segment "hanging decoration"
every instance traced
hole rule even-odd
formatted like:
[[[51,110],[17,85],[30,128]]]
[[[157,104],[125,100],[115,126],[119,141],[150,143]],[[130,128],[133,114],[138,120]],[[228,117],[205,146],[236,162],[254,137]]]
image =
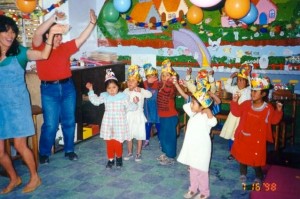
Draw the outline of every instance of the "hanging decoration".
[[[17,6],[20,10],[20,11],[25,12],[25,9],[27,13],[23,13],[9,12],[5,12],[1,10],[0,11],[0,15],[2,14],[10,17],[17,21],[17,20],[22,19],[38,19],[38,18],[47,14],[53,10],[54,9],[59,7],[64,4],[68,0],[61,0],[56,3],[51,5],[51,6],[46,9],[36,10],[34,10],[29,13],[28,14],[27,8],[28,10],[27,6],[26,6],[22,4],[22,8],[21,9]],[[25,2],[24,0],[20,0],[19,2]],[[27,1],[30,2],[35,2],[33,1]],[[17,1],[16,2],[17,4]],[[21,10],[22,9],[24,10]]]
[[[174,18],[170,20],[166,21],[162,21],[154,23],[152,23],[138,22],[133,19],[129,16],[125,14],[121,14],[121,17],[127,21],[127,22],[132,23],[136,26],[147,28],[163,27],[166,28],[171,24],[174,24],[180,22],[184,27],[186,24],[186,22],[184,18],[181,19],[181,20],[178,18]]]

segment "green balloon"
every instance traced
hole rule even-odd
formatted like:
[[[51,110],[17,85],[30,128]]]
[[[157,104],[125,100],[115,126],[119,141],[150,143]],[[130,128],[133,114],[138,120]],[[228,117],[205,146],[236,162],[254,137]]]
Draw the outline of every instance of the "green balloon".
[[[119,17],[119,13],[115,8],[112,2],[107,2],[103,7],[103,17],[106,21],[111,22],[115,22],[117,21]]]

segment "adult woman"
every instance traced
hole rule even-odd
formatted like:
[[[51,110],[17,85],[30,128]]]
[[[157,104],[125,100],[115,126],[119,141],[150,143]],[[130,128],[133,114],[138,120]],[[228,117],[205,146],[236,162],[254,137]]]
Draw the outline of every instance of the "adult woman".
[[[34,134],[35,130],[33,125],[29,94],[24,79],[24,73],[28,60],[32,60],[47,59],[51,51],[51,45],[47,45],[42,51],[32,50],[26,48],[20,45],[16,38],[17,38],[19,31],[15,21],[11,18],[0,14],[0,163],[7,173],[10,179],[10,183],[1,192],[1,194],[5,194],[11,192],[15,187],[19,186],[22,182],[21,178],[17,174],[8,155],[4,150],[4,140],[12,138],[14,139],[14,146],[29,169],[30,175],[30,179],[28,183],[22,191],[24,193],[32,192],[41,184],[41,180],[37,174],[36,167],[32,152],[27,145],[26,138]],[[49,41],[52,41],[54,34],[58,34],[64,32],[64,26],[58,25],[52,28],[50,32]]]

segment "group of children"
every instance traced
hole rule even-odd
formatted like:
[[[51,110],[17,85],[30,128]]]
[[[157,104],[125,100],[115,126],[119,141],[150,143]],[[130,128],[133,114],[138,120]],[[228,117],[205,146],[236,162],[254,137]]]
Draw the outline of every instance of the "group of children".
[[[189,166],[190,180],[190,186],[188,192],[184,194],[184,198],[191,198],[200,192],[200,198],[208,198],[210,194],[209,183],[209,168],[211,156],[211,141],[210,134],[211,128],[217,124],[217,119],[213,116],[220,111],[220,99],[215,95],[216,89],[212,71],[200,70],[197,74],[196,80],[191,79],[191,69],[187,69],[187,79],[179,80],[178,75],[171,65],[170,59],[162,62],[161,74],[159,79],[157,69],[149,64],[143,65],[146,78],[144,82],[139,72],[140,68],[136,65],[128,66],[127,87],[122,93],[117,79],[112,70],[107,70],[105,81],[106,92],[101,93],[99,97],[94,93],[92,83],[87,83],[89,100],[95,105],[105,104],[105,110],[101,126],[100,137],[104,139],[106,143],[108,161],[106,167],[110,169],[116,164],[117,169],[123,166],[122,142],[127,141],[127,154],[124,160],[129,160],[134,158],[137,162],[141,161],[141,149],[148,146],[153,124],[157,130],[162,153],[157,159],[161,165],[170,165],[175,162],[177,147],[177,130],[178,116],[175,106],[175,97],[177,92],[184,97],[187,103],[182,106],[189,117],[183,145],[176,161]],[[279,122],[282,116],[282,104],[277,103],[276,110],[266,101],[270,87],[270,79],[256,74],[250,75],[251,69],[250,65],[243,65],[238,73],[234,73],[227,81],[225,89],[233,94],[231,105],[231,111],[220,135],[230,141],[231,154],[227,159],[236,159],[240,164],[241,183],[246,183],[247,166],[254,167],[256,174],[255,183],[261,183],[263,179],[262,167],[266,162],[266,141],[272,141],[271,125]],[[133,139],[137,139],[136,155],[133,154]],[[237,86],[231,86],[233,77],[237,77]],[[182,86],[187,88],[188,93],[183,90]]]

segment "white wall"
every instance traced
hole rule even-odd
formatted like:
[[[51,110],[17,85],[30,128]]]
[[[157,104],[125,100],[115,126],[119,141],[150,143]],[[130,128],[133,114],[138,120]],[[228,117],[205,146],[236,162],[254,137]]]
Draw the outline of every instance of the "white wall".
[[[67,41],[75,38],[79,36],[82,31],[86,28],[90,21],[89,14],[89,9],[94,9],[97,16],[98,15],[105,1],[105,0],[70,0],[58,7],[59,8],[54,9],[43,18],[46,19],[52,15],[56,10],[60,11],[65,12],[67,16],[66,20],[61,22],[71,25],[71,29],[69,33],[63,36],[63,41]],[[97,26],[94,30],[88,39],[81,47],[79,51],[71,57],[77,59],[81,56],[83,52],[88,52],[92,51],[97,50],[98,46],[97,45]],[[42,3],[42,7],[45,9],[49,7],[54,3],[53,0],[43,0]]]

